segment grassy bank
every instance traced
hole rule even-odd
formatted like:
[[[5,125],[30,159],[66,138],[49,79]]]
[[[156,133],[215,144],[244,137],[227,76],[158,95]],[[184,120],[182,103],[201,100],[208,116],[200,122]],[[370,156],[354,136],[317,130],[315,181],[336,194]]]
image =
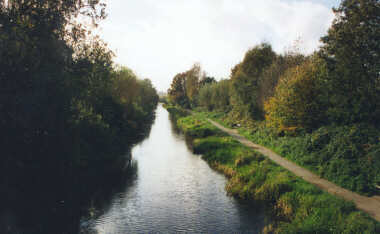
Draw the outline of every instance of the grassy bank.
[[[280,135],[265,126],[265,121],[253,123],[244,123],[238,129],[239,133],[254,142],[267,147],[286,158],[310,170],[324,178],[340,186],[352,191],[365,195],[374,195],[380,192],[375,186],[380,183],[380,137],[376,128],[372,126],[364,124],[357,124],[342,126],[324,126],[311,133],[302,132],[296,134]],[[223,113],[212,113],[202,112],[203,116],[213,119],[228,127],[232,127],[236,122]]]
[[[187,110],[180,108],[178,108],[172,105],[165,103],[163,103],[163,107],[170,113],[170,117],[173,118],[178,119],[182,117],[184,117],[190,114],[191,113]]]
[[[356,210],[354,204],[335,197],[296,177],[284,169],[276,165],[261,155],[242,145],[207,122],[204,114],[197,114],[179,118],[177,124],[184,133],[193,139],[192,145],[195,153],[202,154],[203,159],[207,161],[212,167],[222,172],[229,178],[226,189],[229,194],[240,199],[264,202],[272,209],[274,215],[278,221],[275,226],[268,226],[267,231],[273,231],[283,233],[375,233],[380,231],[379,223],[373,220],[365,214]],[[169,112],[174,113],[173,107]]]

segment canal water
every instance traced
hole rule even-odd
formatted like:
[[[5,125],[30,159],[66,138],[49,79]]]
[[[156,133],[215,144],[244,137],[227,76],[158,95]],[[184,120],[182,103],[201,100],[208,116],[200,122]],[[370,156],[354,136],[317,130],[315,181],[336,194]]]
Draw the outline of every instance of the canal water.
[[[170,120],[169,113],[159,104],[156,114],[156,119],[152,127],[149,137],[132,149],[133,164],[136,170],[124,190],[114,194],[108,205],[104,206],[101,214],[81,219],[81,233],[176,233],[180,232],[189,233],[257,233],[261,231],[267,221],[263,211],[250,204],[245,204],[227,196],[225,190],[226,178],[210,168],[206,162],[198,155],[194,155],[187,147],[184,137],[175,131],[175,127]]]

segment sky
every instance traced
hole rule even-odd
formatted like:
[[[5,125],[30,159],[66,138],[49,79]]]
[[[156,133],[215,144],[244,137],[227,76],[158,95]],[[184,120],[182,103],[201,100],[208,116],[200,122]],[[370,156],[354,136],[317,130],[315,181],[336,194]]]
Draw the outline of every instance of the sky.
[[[247,50],[262,42],[270,43],[277,53],[282,53],[292,46],[297,39],[301,40],[300,46],[301,52],[307,54],[312,52],[320,46],[319,38],[327,33],[334,17],[331,8],[339,6],[340,0],[159,0],[112,0],[107,2],[107,19],[100,24],[99,35],[117,55],[114,60],[117,64],[129,67],[141,78],[149,78],[158,91],[167,91],[174,76],[191,68],[194,63],[199,62],[208,76],[212,76],[217,79],[228,78],[232,67],[242,60]]]

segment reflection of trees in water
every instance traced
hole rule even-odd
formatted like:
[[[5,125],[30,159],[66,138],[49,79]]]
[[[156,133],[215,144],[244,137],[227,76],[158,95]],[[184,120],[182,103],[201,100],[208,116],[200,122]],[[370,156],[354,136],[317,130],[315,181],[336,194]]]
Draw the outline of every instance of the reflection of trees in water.
[[[110,186],[109,185],[102,188],[92,194],[81,209],[82,210],[80,220],[80,233],[93,233],[93,230],[89,229],[89,225],[91,220],[95,220],[104,214],[108,212],[111,207],[113,198],[121,193],[125,193],[135,182],[137,178],[137,174],[138,166],[136,160],[131,160],[126,171],[123,175],[122,179]]]
[[[101,215],[108,210],[113,197],[116,194],[123,192],[135,181],[137,174],[137,162],[131,159],[131,147],[129,147],[128,152],[119,156],[117,160],[112,160],[106,165],[101,167],[91,168],[86,171],[72,173],[64,178],[58,176],[52,177],[53,173],[49,173],[49,171],[41,171],[40,175],[36,178],[31,179],[29,174],[21,175],[13,181],[10,178],[6,184],[0,183],[0,233],[8,234],[19,233],[43,234],[46,233],[79,233],[80,222],[89,218],[93,218]],[[144,132],[126,144],[132,145],[141,141],[149,135],[154,117],[150,122],[144,126]]]
[[[124,170],[108,174],[104,174],[86,182],[80,179],[76,182],[71,181],[72,186],[67,186],[68,182],[66,184],[44,184],[20,186],[17,188],[4,188],[5,193],[0,194],[0,233],[78,233],[81,219],[92,218],[101,215],[107,210],[114,195],[124,191],[135,180],[137,171],[137,164],[133,160],[132,163]]]
[[[176,136],[183,138],[185,139],[186,144],[189,148],[191,151],[193,148],[193,140],[190,136],[183,134],[182,130],[178,127],[177,122],[178,119],[172,114],[169,113],[169,117],[171,124],[171,128],[172,132],[174,132]]]
[[[151,116],[149,120],[147,120],[145,124],[141,127],[141,130],[137,136],[136,134],[132,140],[131,138],[131,145],[134,144],[136,144],[142,141],[148,137],[149,137],[151,130],[156,118],[156,113],[154,112],[152,116]]]
[[[180,135],[181,134],[181,130],[180,129],[177,125],[177,119],[174,115],[169,113],[169,119],[171,123],[171,127],[172,133],[173,131],[176,135]]]

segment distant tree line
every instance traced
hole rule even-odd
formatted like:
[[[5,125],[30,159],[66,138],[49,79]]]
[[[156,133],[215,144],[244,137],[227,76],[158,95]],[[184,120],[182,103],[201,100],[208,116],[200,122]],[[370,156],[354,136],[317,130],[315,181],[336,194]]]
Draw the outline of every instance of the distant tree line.
[[[202,107],[212,110],[221,110],[238,119],[261,120],[266,120],[268,125],[281,132],[293,131],[300,129],[311,131],[323,125],[330,124],[348,124],[364,122],[379,126],[380,120],[380,61],[379,57],[380,45],[379,41],[380,35],[380,3],[376,0],[346,0],[341,3],[340,7],[334,10],[336,17],[327,35],[321,38],[323,44],[319,51],[307,56],[294,51],[290,51],[283,54],[276,54],[269,43],[263,43],[254,47],[246,52],[243,61],[236,65],[231,71],[230,79],[210,82],[201,82],[206,78],[199,65],[195,65],[189,71],[175,75],[167,96],[173,103],[187,108]]]
[[[105,18],[105,5],[97,0],[12,0],[8,1],[0,0],[0,165],[0,183],[22,183],[48,181],[56,184],[65,177],[73,183],[79,175],[102,176],[118,167],[123,167],[124,155],[129,147],[140,137],[154,116],[154,110],[158,100],[156,91],[148,79],[141,80],[128,68],[115,66],[112,60],[113,54],[99,38],[91,35],[91,29],[97,25],[99,21]],[[84,20],[78,23],[79,18]]]

